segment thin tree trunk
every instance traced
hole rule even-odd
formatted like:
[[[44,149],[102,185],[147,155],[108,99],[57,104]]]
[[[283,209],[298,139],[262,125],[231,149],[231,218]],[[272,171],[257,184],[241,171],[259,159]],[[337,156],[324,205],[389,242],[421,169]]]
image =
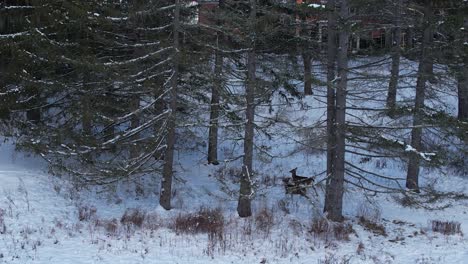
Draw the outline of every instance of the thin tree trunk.
[[[458,89],[458,120],[463,121],[468,121],[468,54],[464,53],[465,48],[463,43],[468,43],[468,33],[466,30],[468,27],[468,14],[465,12],[463,16],[463,26],[465,30],[459,32],[459,37],[461,41],[458,43],[463,44],[459,48],[459,52],[464,58],[459,68],[457,81],[458,81],[457,87]]]
[[[349,11],[348,0],[340,0],[340,20],[344,23],[339,34],[339,42],[337,58],[338,74],[338,84],[336,92],[336,114],[335,118],[336,128],[335,150],[333,163],[334,165],[333,173],[331,174],[330,181],[326,190],[326,197],[325,211],[329,219],[333,221],[342,221],[343,219],[342,211],[344,188],[345,162],[346,114],[346,104],[348,65],[349,31],[348,26]]]
[[[218,130],[220,102],[220,91],[222,87],[222,83],[221,79],[223,66],[223,58],[222,54],[216,50],[215,55],[214,82],[213,82],[211,98],[210,113],[209,141],[208,144],[208,163],[210,164],[219,165],[217,152],[218,148]]]
[[[83,94],[81,97],[82,113],[82,127],[83,133],[87,136],[91,136],[92,132],[92,116],[91,112],[92,106],[91,99],[88,93],[88,89],[87,89],[89,78],[89,76],[86,72],[83,77],[83,86],[82,90]]]
[[[168,123],[167,142],[167,146],[165,154],[161,187],[160,196],[160,204],[164,209],[169,210],[171,209],[172,185],[173,173],[174,152],[176,137],[175,131],[176,129],[177,94],[179,69],[179,28],[180,4],[180,0],[175,0],[175,9],[173,27],[173,46],[174,51],[173,60],[173,74],[171,80],[170,107],[171,111]]]
[[[393,44],[392,37],[392,30],[387,28],[385,30],[385,48],[386,50],[390,50],[391,49]]]
[[[388,91],[387,98],[387,107],[390,111],[390,115],[391,115],[396,106],[397,86],[398,88],[400,66],[401,48],[401,14],[402,0],[398,0],[395,4],[396,4],[395,9],[395,45],[392,51],[392,60],[391,73]]]
[[[335,144],[335,97],[335,65],[337,48],[336,23],[336,4],[335,0],[330,0],[327,4],[327,10],[329,10],[328,18],[327,41],[327,177],[330,177],[333,171],[333,160]],[[327,187],[329,181],[327,179]]]
[[[164,89],[162,80],[160,81],[155,84],[154,93],[154,98],[158,100],[160,100],[155,103],[154,108],[155,115],[159,115],[163,113],[164,112],[166,107],[166,103],[164,98],[161,98],[163,94],[163,89]],[[155,122],[154,127],[154,131],[155,135],[157,135],[161,132],[161,128],[164,127],[164,122],[163,120],[159,120]],[[164,160],[164,150],[156,150],[153,156],[157,160]]]
[[[307,95],[312,95],[313,93],[312,86],[312,82],[311,65],[312,57],[309,51],[308,50],[304,50],[302,54],[304,67],[304,94]],[[307,49],[307,48],[308,47],[304,48]]]
[[[422,118],[424,105],[426,84],[430,77],[430,69],[429,65],[431,64],[431,46],[433,37],[432,34],[432,9],[429,4],[425,6],[424,13],[424,31],[420,61],[418,69],[418,74],[416,88],[416,93],[413,120],[413,128],[411,134],[411,146],[417,151],[421,151],[422,147],[422,128],[420,127],[422,124]],[[411,190],[419,192],[419,182],[420,156],[416,153],[410,153],[406,181],[406,187]]]
[[[248,53],[247,64],[248,75],[246,89],[246,101],[247,105],[246,112],[246,121],[244,139],[244,152],[242,174],[240,181],[240,191],[237,210],[240,217],[248,217],[252,215],[251,204],[253,193],[252,187],[253,171],[253,153],[254,125],[255,103],[254,101],[256,86],[256,62],[255,39],[251,39],[251,49]],[[250,0],[251,7],[249,21],[251,34],[253,34],[255,30],[256,20],[256,0]]]
[[[3,93],[7,91],[3,90],[6,88],[6,72],[11,56],[10,52],[7,52],[3,50],[0,53],[0,92]],[[0,97],[0,119],[7,120],[11,119],[10,118],[10,97],[12,96],[7,96],[5,95]],[[2,20],[0,17],[0,32],[3,32],[3,28],[1,24]]]
[[[458,75],[458,120],[463,121],[468,121],[468,66],[466,64],[462,65],[462,66]]]
[[[139,150],[136,143],[131,143],[130,148],[130,158],[133,159],[138,157],[139,151]],[[136,95],[131,98],[131,102],[132,110],[136,110],[140,108],[140,96]],[[131,119],[130,129],[132,129],[136,128],[140,126],[140,119],[138,115],[134,115]],[[131,140],[133,141],[138,139],[139,135],[137,134],[133,136]]]
[[[408,26],[407,33],[407,49],[409,49],[413,48],[413,42],[414,32],[414,28],[410,26],[409,28]]]

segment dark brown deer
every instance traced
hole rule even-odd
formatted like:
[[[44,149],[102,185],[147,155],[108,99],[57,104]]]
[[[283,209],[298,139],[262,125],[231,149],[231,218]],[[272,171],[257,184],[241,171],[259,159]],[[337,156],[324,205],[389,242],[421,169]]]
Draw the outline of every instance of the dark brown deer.
[[[285,193],[288,194],[295,195],[293,194],[298,194],[300,195],[308,198],[307,193],[306,195],[307,190],[306,190],[305,186],[295,183],[292,179],[288,177],[289,178],[283,178],[282,180],[284,184],[285,188]]]
[[[314,183],[314,178],[312,177],[306,177],[297,175],[297,168],[295,168],[290,171],[293,182],[296,184],[310,185]]]
[[[313,177],[306,177],[297,175],[297,168],[294,169],[290,171],[291,174],[291,178],[284,178],[283,181],[285,188],[286,194],[298,194],[305,197],[309,198],[306,193],[307,193],[307,187],[310,186],[314,189],[315,193],[318,195],[316,191],[314,187],[313,187],[314,179]]]

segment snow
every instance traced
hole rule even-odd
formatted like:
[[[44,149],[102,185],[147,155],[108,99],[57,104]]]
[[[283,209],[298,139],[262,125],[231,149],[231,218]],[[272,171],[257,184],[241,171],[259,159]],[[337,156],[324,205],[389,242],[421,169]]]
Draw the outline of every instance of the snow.
[[[0,34],[0,39],[5,39],[14,38],[27,35],[31,34],[28,32],[30,31],[23,31],[25,32],[21,32],[9,34]]]
[[[314,4],[310,4],[307,6],[314,8],[323,8],[327,7],[324,5],[318,4],[312,3]]]
[[[276,96],[272,103],[276,107],[271,114],[266,106],[259,106],[257,123],[265,124],[272,119],[281,120],[268,130],[274,139],[258,134],[255,144],[271,149],[271,157],[257,153],[254,163],[253,183],[257,186],[253,206],[255,214],[269,207],[275,220],[269,233],[258,230],[256,219],[239,219],[236,215],[238,188],[235,179],[241,164],[242,144],[235,144],[236,134],[223,124],[219,159],[222,163],[218,166],[208,165],[202,149],[176,154],[173,210],[166,211],[158,205],[160,178],[153,175],[128,180],[111,186],[75,187],[66,176],[58,177],[49,174],[44,160],[15,150],[11,140],[0,144],[0,211],[6,226],[6,234],[0,234],[0,263],[176,263],[325,263],[325,259],[347,260],[351,263],[466,263],[468,242],[462,234],[444,235],[432,231],[430,222],[435,220],[460,222],[463,233],[468,230],[468,200],[445,198],[426,206],[445,208],[436,211],[421,204],[413,207],[403,206],[395,201],[403,198],[402,194],[366,193],[350,185],[345,195],[344,213],[355,232],[351,234],[348,241],[327,240],[309,232],[312,219],[320,216],[323,205],[323,184],[315,185],[319,198],[309,191],[310,198],[286,196],[280,178],[289,176],[290,168],[298,167],[298,175],[316,176],[316,182],[323,183],[326,158],[319,151],[309,150],[300,143],[305,135],[315,142],[320,140],[320,131],[309,129],[324,120],[325,109],[323,100],[326,90],[324,86],[316,86],[313,95],[286,103]],[[217,245],[204,234],[178,234],[170,228],[175,218],[181,214],[197,211],[201,206],[211,208],[221,208],[226,219],[224,241]],[[421,186],[433,186],[437,191],[467,194],[468,178],[446,167],[439,170],[422,167],[421,172]],[[387,183],[396,188],[405,184],[400,179],[405,177],[405,163],[394,159],[375,159],[363,163],[356,155],[348,154],[346,158],[361,169],[375,172],[396,180],[374,179],[378,184]],[[118,221],[127,208],[139,208],[158,219],[158,229],[126,227]],[[388,236],[377,235],[358,224],[358,216],[364,211],[376,216],[378,223],[384,226]],[[399,127],[404,125],[385,118],[377,118],[363,111],[349,110],[349,121],[359,117],[372,124],[387,127]],[[418,152],[407,143],[406,131],[400,134],[384,133],[379,137],[400,144],[403,152]],[[443,103],[428,98],[428,104],[455,112],[453,95],[445,95]],[[415,82],[412,73],[417,66],[403,59],[402,83]],[[96,208],[96,214],[85,221],[78,221],[78,211],[85,206]],[[401,89],[399,93],[399,102],[410,102],[414,91]],[[362,101],[357,97],[349,99],[351,104],[375,108],[374,101]],[[102,224],[116,218],[119,226],[117,232],[109,232]],[[192,137],[206,135],[207,127],[193,127]],[[380,85],[365,87],[357,80],[351,84],[370,92]],[[386,75],[389,70],[383,66],[367,74]],[[323,80],[323,68],[319,65],[314,67],[314,75]],[[418,153],[426,160],[437,153]],[[232,86],[233,93],[238,93],[242,88]],[[363,61],[349,63],[354,67]],[[195,111],[207,111],[202,106]],[[363,249],[358,252],[359,243]],[[422,195],[428,193],[423,188]]]

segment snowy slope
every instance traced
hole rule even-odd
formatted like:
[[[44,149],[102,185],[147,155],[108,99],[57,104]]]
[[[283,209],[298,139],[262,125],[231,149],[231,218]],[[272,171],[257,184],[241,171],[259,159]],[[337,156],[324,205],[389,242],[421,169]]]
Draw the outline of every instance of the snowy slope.
[[[448,207],[440,210],[432,210],[419,207],[405,207],[396,202],[401,196],[394,194],[380,194],[365,196],[360,190],[350,187],[345,195],[345,215],[353,230],[347,240],[338,241],[310,231],[314,220],[321,216],[323,189],[317,186],[318,197],[309,190],[310,200],[300,197],[285,195],[280,179],[289,175],[289,170],[297,166],[299,175],[318,175],[326,168],[323,152],[305,150],[299,142],[305,137],[296,128],[307,128],[324,120],[324,86],[315,90],[316,95],[287,104],[275,98],[276,110],[272,113],[260,106],[258,122],[266,122],[273,116],[287,119],[288,123],[279,123],[269,129],[272,139],[259,135],[256,139],[257,146],[266,146],[274,157],[257,154],[255,162],[258,189],[254,205],[255,216],[250,219],[239,219],[235,213],[237,198],[236,174],[240,165],[240,160],[227,161],[218,166],[206,165],[203,150],[177,154],[174,209],[168,212],[158,206],[159,178],[150,176],[140,179],[132,179],[113,186],[99,187],[75,187],[67,179],[49,175],[42,159],[16,152],[11,142],[0,144],[0,232],[4,221],[5,230],[0,236],[0,263],[209,263],[455,263],[468,263],[468,241],[463,234],[446,235],[431,231],[431,220],[460,222],[462,232],[468,231],[468,201],[464,199],[442,198],[431,206]],[[196,211],[201,207],[221,208],[225,221],[222,241],[210,239],[207,234],[178,234],[172,229],[175,217]],[[433,183],[436,190],[467,194],[468,180],[455,172],[421,169],[421,180],[423,187]],[[380,160],[360,164],[357,156],[348,155],[347,159],[367,170],[378,170],[381,174],[402,177],[406,174],[404,164],[396,160],[388,160],[383,167]],[[148,215],[142,228],[122,224],[120,220],[127,208],[137,208]],[[243,145],[235,144],[225,134],[221,144],[220,158],[230,160],[240,153]],[[365,228],[358,221],[362,214],[385,228],[386,237]],[[259,212],[266,210],[273,218],[271,228],[267,231],[260,229]],[[406,62],[404,83],[414,83],[414,64]],[[447,112],[455,112],[453,96],[446,95]],[[87,208],[92,211],[86,219],[80,222],[80,212]],[[411,90],[399,94],[401,100],[411,99]],[[349,103],[375,106],[375,102],[360,102],[356,100]],[[323,78],[323,69],[315,67],[315,76]],[[389,74],[386,69],[376,69],[373,74]],[[321,131],[317,130],[309,137],[320,139]],[[376,80],[375,86],[366,86],[361,89],[375,89],[380,81]],[[366,116],[370,121],[386,123],[384,119],[375,120]],[[201,127],[198,132],[202,136],[206,131]],[[441,102],[429,101],[435,106]],[[360,87],[356,81],[353,86]],[[323,179],[323,174],[316,179]]]

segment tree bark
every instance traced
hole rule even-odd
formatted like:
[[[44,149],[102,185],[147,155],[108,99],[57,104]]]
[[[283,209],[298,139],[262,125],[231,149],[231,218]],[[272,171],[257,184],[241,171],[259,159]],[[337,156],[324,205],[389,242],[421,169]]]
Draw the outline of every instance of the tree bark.
[[[82,113],[82,129],[85,136],[91,136],[92,132],[92,116],[91,112],[92,106],[91,99],[88,93],[88,87],[89,77],[88,73],[84,73],[83,80],[83,86],[82,90],[83,94],[81,97]]]
[[[387,28],[385,30],[385,48],[388,52],[392,47],[393,43],[392,38],[392,30]]]
[[[254,35],[256,22],[256,0],[250,0],[251,9],[250,7],[249,27],[252,35],[250,49],[247,59],[247,68],[248,72],[246,90],[246,101],[247,105],[246,110],[246,121],[244,139],[244,151],[242,173],[240,181],[240,191],[237,210],[239,217],[248,217],[252,215],[251,203],[253,194],[252,186],[253,170],[253,152],[254,128],[255,102],[254,102],[256,86],[256,62],[255,39]]]
[[[349,35],[350,35],[348,26],[349,12],[348,0],[340,0],[340,20],[344,23],[340,26],[342,27],[339,33],[339,42],[337,58],[338,74],[338,83],[336,93],[336,114],[335,118],[336,128],[334,163],[334,167],[333,172],[326,190],[326,196],[325,211],[329,220],[336,221],[342,221],[343,219],[342,211],[344,188],[345,162],[346,114],[346,101],[347,87]]]
[[[422,150],[422,127],[421,129],[425,96],[426,83],[429,79],[431,75],[430,70],[430,65],[433,61],[430,59],[431,53],[431,46],[433,38],[432,31],[433,33],[432,24],[432,16],[433,10],[429,4],[424,6],[424,29],[422,47],[418,69],[418,74],[416,88],[415,106],[413,112],[413,128],[411,134],[411,146],[418,152]],[[418,153],[411,152],[409,156],[409,160],[407,173],[406,184],[407,188],[416,192],[419,192],[419,181],[420,157]]]
[[[402,0],[398,0],[395,4],[395,45],[392,51],[392,60],[391,73],[388,91],[387,98],[387,107],[390,111],[390,115],[391,115],[396,106],[397,86],[398,88],[400,66],[401,48],[401,16]]]
[[[337,49],[336,22],[336,4],[335,0],[331,0],[327,2],[328,17],[327,40],[327,177],[330,177],[333,171],[333,162],[335,143],[335,83],[334,85],[335,78],[335,65]],[[327,187],[329,181],[327,179]]]
[[[173,74],[171,80],[170,107],[171,111],[168,122],[167,145],[165,153],[163,171],[160,195],[160,204],[165,210],[171,210],[172,183],[173,175],[174,147],[175,149],[176,133],[175,135],[176,125],[177,99],[178,92],[177,91],[178,86],[179,64],[179,31],[180,23],[179,19],[180,13],[180,0],[175,0],[175,7],[173,27],[173,47],[174,51],[173,60]]]
[[[312,86],[312,82],[311,65],[312,57],[309,51],[308,50],[304,50],[302,54],[304,67],[304,94],[307,95],[312,95],[313,93]],[[307,48],[308,47],[304,48],[307,49]]]
[[[462,66],[458,75],[458,120],[463,121],[468,121],[468,66],[466,64],[462,65]]]
[[[222,76],[223,62],[223,58],[222,54],[218,51],[216,51],[215,54],[214,79],[211,96],[210,115],[209,137],[208,148],[208,163],[210,164],[219,165],[217,152],[218,148],[218,132],[220,101],[220,91],[222,87],[222,82],[221,80]]]
[[[409,28],[408,26],[407,33],[407,49],[409,49],[413,48],[413,46],[414,28],[410,26]]]
[[[134,159],[138,157],[139,151],[138,147],[136,143],[131,142],[130,149],[130,159]],[[137,94],[130,99],[131,101],[132,110],[134,111],[140,108],[140,98]],[[140,119],[138,115],[133,115],[131,119],[130,129],[132,129],[136,128],[140,126]],[[130,139],[133,141],[138,139],[139,135],[137,134]]]

